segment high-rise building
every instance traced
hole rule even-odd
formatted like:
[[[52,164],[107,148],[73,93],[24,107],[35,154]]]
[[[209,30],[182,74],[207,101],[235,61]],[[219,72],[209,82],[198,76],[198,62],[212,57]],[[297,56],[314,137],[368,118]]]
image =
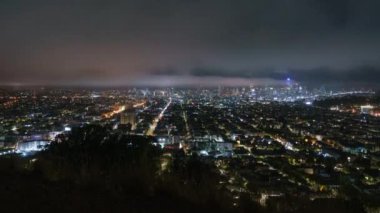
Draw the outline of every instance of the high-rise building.
[[[221,85],[218,86],[218,90],[217,93],[218,91],[218,96],[221,96],[223,92],[223,89]]]
[[[360,107],[361,109],[361,113],[364,114],[371,114],[374,107],[370,105],[364,105]]]
[[[131,130],[134,130],[136,128],[137,122],[137,118],[136,113],[133,109],[128,109],[124,112],[120,114],[120,124],[124,125],[129,124],[131,124]]]

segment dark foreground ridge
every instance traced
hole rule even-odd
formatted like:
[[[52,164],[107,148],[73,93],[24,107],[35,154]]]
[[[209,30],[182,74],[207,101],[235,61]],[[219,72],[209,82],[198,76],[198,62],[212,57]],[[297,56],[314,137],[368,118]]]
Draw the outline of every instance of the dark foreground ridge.
[[[152,138],[148,137],[116,133],[111,128],[94,125],[90,125],[83,128],[73,130],[71,134],[64,142],[51,144],[49,149],[30,157],[22,158],[16,155],[9,155],[0,159],[0,200],[2,212],[55,212],[322,212],[364,212],[358,200],[346,201],[335,199],[325,199],[311,201],[292,198],[288,196],[262,207],[252,200],[249,195],[243,193],[237,202],[225,188],[219,187],[218,183],[221,179],[213,165],[197,157],[187,157],[181,152],[173,153],[173,157],[169,158],[164,155],[163,151],[152,144]]]

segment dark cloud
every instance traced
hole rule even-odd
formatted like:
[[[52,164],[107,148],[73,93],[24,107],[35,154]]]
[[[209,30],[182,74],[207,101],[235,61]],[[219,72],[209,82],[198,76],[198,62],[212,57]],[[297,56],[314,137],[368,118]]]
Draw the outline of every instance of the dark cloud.
[[[281,78],[282,72],[286,70],[306,82],[316,82],[320,76],[326,75],[325,79],[336,79],[343,74],[347,81],[354,81],[361,77],[362,81],[371,83],[378,74],[377,68],[366,73],[366,78],[359,74],[351,74],[360,67],[379,67],[380,55],[380,1],[376,0],[194,0],[187,1],[169,0],[129,0],[111,1],[89,0],[2,0],[0,4],[0,83],[18,82],[23,83],[51,83],[92,82],[104,79],[110,82],[114,79],[127,84],[152,81],[144,79],[160,76],[190,75],[205,76],[215,72],[215,76],[253,78],[269,77],[275,79]]]
[[[231,70],[212,68],[202,68],[198,67],[191,70],[190,74],[196,76],[211,76],[226,77],[230,77],[251,78],[266,78],[279,79],[277,75],[277,74],[282,75],[273,71],[268,69],[269,70]]]
[[[316,5],[317,4],[320,9],[322,13],[326,14],[327,18],[330,20],[333,25],[339,27],[343,27],[347,25],[352,17],[351,12],[354,8],[351,7],[355,5],[352,1],[348,0],[315,0]]]
[[[296,81],[307,83],[314,86],[322,85],[343,84],[347,86],[355,84],[363,85],[367,84],[370,85],[374,85],[378,84],[378,79],[380,79],[380,67],[364,66],[350,69],[339,70],[328,68],[304,69],[275,70],[268,69],[264,70],[229,70],[213,68],[196,68],[190,71],[190,75],[204,77],[222,77],[245,78],[264,78],[277,80],[281,81],[290,78]]]
[[[152,71],[151,74],[159,76],[176,76],[184,74],[180,71],[173,68],[167,68],[165,69],[157,69]]]

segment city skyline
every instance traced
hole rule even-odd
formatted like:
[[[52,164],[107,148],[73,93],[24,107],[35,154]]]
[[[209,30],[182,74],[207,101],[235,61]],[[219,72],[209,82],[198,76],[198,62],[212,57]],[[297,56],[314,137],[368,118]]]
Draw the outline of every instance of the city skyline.
[[[302,213],[369,213],[380,212],[380,0],[13,0],[0,0],[0,204],[2,212],[135,212]]]

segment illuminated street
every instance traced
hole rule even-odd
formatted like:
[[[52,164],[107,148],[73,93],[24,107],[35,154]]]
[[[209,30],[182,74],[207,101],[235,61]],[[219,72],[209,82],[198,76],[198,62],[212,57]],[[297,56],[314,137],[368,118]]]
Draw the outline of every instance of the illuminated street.
[[[170,97],[169,100],[167,104],[162,110],[159,114],[154,120],[153,118],[153,121],[146,133],[146,135],[152,136],[153,135],[158,123],[164,114],[165,112],[172,102],[172,100]]]

